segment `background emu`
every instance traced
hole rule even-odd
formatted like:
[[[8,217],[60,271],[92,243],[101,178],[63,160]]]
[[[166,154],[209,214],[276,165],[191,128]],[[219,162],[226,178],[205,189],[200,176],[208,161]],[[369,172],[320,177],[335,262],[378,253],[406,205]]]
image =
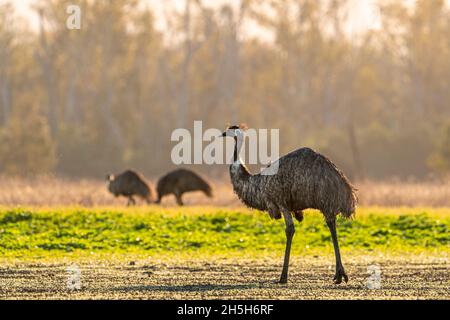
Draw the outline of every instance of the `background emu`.
[[[334,247],[336,262],[336,271],[334,279],[336,284],[341,283],[343,278],[347,283],[348,279],[341,261],[336,229],[336,216],[340,213],[347,219],[354,214],[357,200],[355,190],[343,173],[326,157],[308,148],[298,149],[278,159],[278,171],[272,175],[257,174],[253,176],[240,160],[239,155],[243,140],[243,132],[239,126],[231,126],[221,135],[234,137],[235,144],[233,158],[233,163],[230,167],[231,181],[235,192],[243,203],[249,207],[268,212],[273,219],[280,219],[283,214],[286,226],[286,244],[283,268],[279,283],[287,283],[290,252],[292,240],[295,230],[293,219],[293,214],[298,221],[302,221],[304,209],[311,208],[320,210],[323,214],[330,231]]]
[[[162,199],[165,195],[174,194],[176,198],[177,204],[181,206],[183,205],[182,196],[184,193],[194,191],[201,191],[209,197],[212,197],[212,191],[211,187],[207,181],[194,172],[186,169],[178,169],[171,172],[160,178],[157,184],[157,193],[158,197],[155,203],[160,203]]]
[[[121,195],[129,198],[128,199],[127,205],[134,205],[136,202],[133,197],[135,195],[140,197],[146,201],[149,205],[151,202],[151,192],[150,188],[143,178],[139,174],[132,170],[127,170],[118,175],[107,174],[108,189],[111,193],[117,197]]]

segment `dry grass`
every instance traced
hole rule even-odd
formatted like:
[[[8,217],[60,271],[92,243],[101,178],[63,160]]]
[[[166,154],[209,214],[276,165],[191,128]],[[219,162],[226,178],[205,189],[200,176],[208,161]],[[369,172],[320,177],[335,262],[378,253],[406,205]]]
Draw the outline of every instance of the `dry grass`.
[[[69,179],[50,177],[46,176],[28,179],[22,178],[0,177],[0,205],[7,206],[71,206],[76,205],[88,207],[97,206],[117,206],[126,204],[126,199],[113,197],[107,190],[104,182],[100,180],[84,179]],[[368,182],[356,183],[361,206],[373,206],[396,207],[400,206],[417,207],[450,207],[450,182]],[[228,179],[224,180],[217,180],[213,182],[214,192],[214,198],[210,199],[198,192],[185,195],[184,200],[187,205],[233,207],[240,207],[241,203],[233,192]],[[175,206],[174,198],[170,196],[163,199],[163,206]],[[149,180],[154,183],[155,179]]]
[[[394,181],[392,182],[365,182],[356,184],[359,190],[358,193],[361,205],[395,207],[401,206],[416,207],[450,207],[450,181],[432,182],[406,182]]]
[[[116,198],[108,192],[105,182],[100,180],[86,179],[75,179],[57,178],[48,176],[25,179],[23,178],[0,177],[0,205],[7,206],[30,206],[37,207],[70,206],[77,205],[86,207],[101,206],[124,206],[128,201],[122,197]],[[211,199],[198,192],[191,193],[184,196],[183,200],[188,205],[212,205],[232,207],[241,205],[239,201],[232,191],[230,184],[220,183],[217,185],[213,184],[215,197]],[[163,199],[163,206],[170,206],[177,205],[173,196],[168,196]],[[154,185],[156,179],[150,179],[149,181],[155,196]],[[144,202],[137,198],[138,205],[142,205]]]

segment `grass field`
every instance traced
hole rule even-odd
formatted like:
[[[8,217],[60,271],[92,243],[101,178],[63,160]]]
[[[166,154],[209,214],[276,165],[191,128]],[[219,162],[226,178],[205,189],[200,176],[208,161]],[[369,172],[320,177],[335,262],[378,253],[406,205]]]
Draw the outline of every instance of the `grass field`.
[[[331,280],[334,273],[334,257],[330,235],[321,215],[315,211],[308,211],[303,222],[298,224],[292,249],[291,278],[287,287],[271,283],[279,277],[285,241],[283,221],[271,221],[266,214],[241,208],[236,209],[211,207],[167,208],[150,206],[135,208],[40,208],[34,209],[4,208],[0,210],[0,248],[1,258],[0,295],[4,298],[200,298],[383,298],[450,298],[450,209],[404,208],[359,208],[354,220],[338,219],[338,232],[344,263],[350,278],[349,284],[334,286]],[[82,272],[82,289],[72,292],[66,287],[67,267],[76,264]],[[383,281],[381,290],[368,290],[366,284],[368,275],[367,268],[372,265],[380,266],[382,273]]]
[[[192,207],[188,208],[162,208],[156,207],[125,209],[85,209],[81,208],[57,209],[5,209],[0,214],[0,252],[4,257],[37,256],[56,256],[69,253],[79,254],[84,252],[103,253],[112,252],[143,253],[148,254],[174,252],[188,252],[237,254],[241,252],[248,254],[259,254],[264,251],[279,252],[285,246],[284,224],[283,220],[271,221],[265,213],[243,209],[211,208]],[[450,240],[450,210],[424,209],[400,209],[366,208],[359,209],[354,220],[338,219],[338,229],[341,246],[348,249],[368,251],[377,250],[401,251],[444,250],[449,248]],[[330,233],[324,222],[321,213],[314,211],[308,211],[304,222],[297,225],[295,252],[332,249]]]

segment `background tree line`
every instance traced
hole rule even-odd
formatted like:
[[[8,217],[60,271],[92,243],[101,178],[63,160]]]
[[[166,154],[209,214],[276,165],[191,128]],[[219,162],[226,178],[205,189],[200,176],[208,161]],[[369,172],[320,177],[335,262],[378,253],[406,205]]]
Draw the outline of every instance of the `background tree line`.
[[[0,173],[22,175],[50,173],[72,176],[103,177],[104,173],[130,167],[143,171],[146,175],[157,175],[173,166],[170,160],[170,133],[177,127],[191,128],[194,120],[204,120],[204,127],[223,128],[226,122],[245,122],[256,128],[280,128],[282,154],[300,146],[313,147],[332,158],[354,179],[373,179],[440,176],[450,170],[450,11],[444,0],[417,0],[412,8],[401,1],[380,1],[380,26],[355,36],[347,31],[352,12],[350,0],[308,0],[262,1],[242,0],[236,5],[207,6],[200,0],[184,0],[182,11],[167,4],[164,31],[156,28],[155,10],[142,6],[138,0],[77,0],[70,3],[79,5],[82,11],[81,30],[66,29],[66,2],[54,0],[37,1],[34,8],[41,22],[38,31],[27,28],[10,2],[0,6]],[[255,25],[272,39],[246,36],[245,29],[250,24]],[[207,170],[224,171],[221,165]]]

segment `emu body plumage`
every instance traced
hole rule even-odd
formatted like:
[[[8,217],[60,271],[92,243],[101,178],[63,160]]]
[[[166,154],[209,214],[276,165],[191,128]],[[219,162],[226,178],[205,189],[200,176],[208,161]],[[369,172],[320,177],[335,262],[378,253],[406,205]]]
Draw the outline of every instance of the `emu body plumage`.
[[[157,198],[156,203],[160,203],[163,197],[170,194],[174,194],[178,205],[182,206],[183,204],[182,198],[183,194],[188,192],[195,191],[202,191],[207,197],[212,197],[212,189],[210,185],[206,180],[196,173],[190,170],[184,169],[178,169],[168,173],[160,178],[157,184]]]
[[[246,206],[263,211],[268,211],[271,217],[277,219],[281,218],[280,208],[293,212],[300,212],[305,209],[311,208],[320,210],[327,218],[333,218],[340,212],[346,217],[351,217],[355,210],[356,202],[355,191],[347,179],[330,160],[309,148],[301,148],[282,157],[278,160],[278,172],[273,175],[256,174],[252,176],[243,163],[235,163],[229,168],[234,191]]]
[[[120,196],[124,196],[128,198],[128,202],[127,205],[134,205],[136,202],[133,196],[138,196],[143,199],[148,203],[151,203],[151,199],[152,195],[151,190],[149,186],[141,175],[136,172],[132,170],[127,170],[117,175],[108,174],[107,177],[108,190],[116,197]]]

